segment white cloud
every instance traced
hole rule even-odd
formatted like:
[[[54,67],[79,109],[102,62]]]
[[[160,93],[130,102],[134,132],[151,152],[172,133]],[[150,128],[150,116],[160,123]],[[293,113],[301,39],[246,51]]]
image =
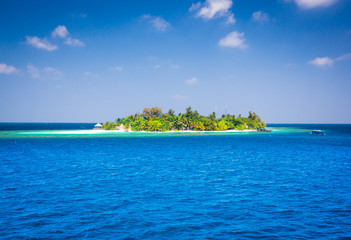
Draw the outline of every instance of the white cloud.
[[[180,65],[174,64],[173,64],[169,67],[172,69],[179,69],[180,67]]]
[[[89,72],[84,72],[84,75],[90,77],[99,77],[99,75],[95,73]]]
[[[64,44],[69,45],[75,47],[84,47],[85,43],[78,39],[76,39],[69,37],[70,34],[66,27],[63,25],[58,25],[60,26],[56,27],[52,33],[52,37],[58,37],[63,39],[67,39],[64,42]]]
[[[317,66],[332,66],[334,61],[335,60],[333,60],[328,57],[323,57],[319,58],[316,58],[308,62],[311,64]]]
[[[187,80],[184,82],[188,85],[193,85],[197,83],[198,81],[199,80],[195,77],[192,78]]]
[[[119,66],[114,66],[116,67],[112,67],[111,70],[117,71],[121,72],[123,69],[123,67]]]
[[[40,69],[34,66],[33,64],[29,63],[27,66],[27,71],[31,78],[39,78],[52,79],[56,79],[60,78],[63,74],[64,73],[55,68],[51,67],[46,67],[42,69]]]
[[[220,39],[219,43],[219,46],[237,48],[245,49],[247,46],[244,42],[247,40],[244,38],[244,33],[240,33],[236,31],[230,33],[224,38]]]
[[[85,44],[81,40],[68,37],[70,33],[64,25],[60,25],[54,29],[51,35],[55,38],[57,37],[60,38],[65,39],[64,44],[76,47],[83,47]],[[48,51],[52,51],[58,49],[58,46],[55,45],[50,43],[46,38],[41,39],[36,36],[26,36],[26,43],[39,49],[43,49]]]
[[[172,95],[171,98],[177,100],[183,100],[187,98],[188,97],[178,94],[174,94],[176,95]]]
[[[334,59],[327,57],[322,57],[318,58],[318,57],[308,62],[310,64],[321,67],[326,66],[332,66],[335,62],[348,60],[349,59],[351,58],[351,53],[348,53]]]
[[[35,47],[39,49],[43,49],[48,51],[52,51],[58,49],[58,47],[57,46],[52,44],[46,39],[41,39],[35,36],[33,37],[30,36],[26,36],[26,42],[27,44]]]
[[[64,25],[58,25],[60,26],[56,27],[52,33],[52,37],[66,38],[69,34],[68,30],[67,29]]]
[[[317,7],[327,7],[337,2],[337,0],[294,0],[294,1],[298,6],[302,8],[309,9]]]
[[[154,65],[153,68],[157,70],[158,69],[162,66],[158,64]]]
[[[265,22],[269,22],[270,20],[270,18],[268,14],[263,12],[264,11],[256,11],[258,12],[254,12],[252,15],[252,20],[256,22],[264,23]]]
[[[192,5],[189,9],[190,12],[192,12],[200,8],[201,6],[201,2],[197,2],[196,4],[192,3]]]
[[[228,16],[226,23],[231,24],[235,23],[236,21],[234,17],[234,14],[232,13],[231,12]]]
[[[83,47],[85,46],[84,42],[80,41],[79,39],[75,39],[68,37],[64,43],[64,44],[76,47]]]
[[[8,65],[4,63],[1,63],[0,66],[0,74],[5,74],[9,75],[10,74],[17,73],[18,71],[14,66]]]
[[[171,27],[171,24],[165,20],[165,19],[160,16],[152,16],[148,14],[142,16],[142,19],[146,20],[156,31],[163,32],[167,30]]]
[[[29,63],[27,66],[27,72],[30,74],[31,78],[40,78],[40,72],[38,68],[37,68],[33,65]]]
[[[195,11],[197,10],[196,16],[202,18],[206,20],[209,20],[222,17],[227,18],[227,23],[235,23],[235,20],[234,15],[230,10],[233,4],[232,0],[207,0],[203,3],[199,2],[195,4],[193,3],[191,7],[190,6],[189,11]]]
[[[335,61],[341,61],[346,60],[350,58],[351,58],[351,53],[346,53],[348,54],[345,54],[335,59]]]

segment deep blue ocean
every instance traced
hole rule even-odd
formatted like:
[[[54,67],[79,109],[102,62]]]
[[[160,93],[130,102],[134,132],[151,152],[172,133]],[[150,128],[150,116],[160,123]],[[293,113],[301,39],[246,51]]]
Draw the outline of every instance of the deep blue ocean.
[[[263,133],[197,134],[170,134],[103,136],[33,136],[11,135],[20,131],[39,130],[91,129],[94,124],[44,124],[0,123],[0,239],[351,239],[351,125],[272,125],[274,132]],[[326,130],[327,136],[310,135],[312,129]]]

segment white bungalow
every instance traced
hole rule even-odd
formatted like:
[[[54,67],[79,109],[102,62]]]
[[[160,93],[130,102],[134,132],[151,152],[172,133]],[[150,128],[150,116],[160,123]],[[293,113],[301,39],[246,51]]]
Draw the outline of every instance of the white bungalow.
[[[117,131],[122,132],[131,132],[132,130],[131,131],[131,126],[130,124],[128,128],[122,124],[121,125],[116,127]]]
[[[122,123],[121,125],[116,127],[117,131],[121,131],[122,132],[126,131],[126,129],[124,125]]]
[[[100,123],[96,123],[98,124],[94,125],[94,130],[102,130],[102,125]]]

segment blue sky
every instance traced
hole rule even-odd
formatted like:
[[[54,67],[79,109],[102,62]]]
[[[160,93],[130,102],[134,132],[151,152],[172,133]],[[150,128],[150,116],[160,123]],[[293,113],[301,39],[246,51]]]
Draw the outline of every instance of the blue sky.
[[[158,106],[166,111],[170,108],[182,113],[188,105],[205,115],[214,111],[222,115],[227,105],[227,112],[246,115],[249,110],[253,110],[269,123],[351,123],[351,0],[222,0],[182,1],[176,0],[122,1],[22,1],[1,1],[0,16],[0,122],[103,122],[139,112],[145,107]]]

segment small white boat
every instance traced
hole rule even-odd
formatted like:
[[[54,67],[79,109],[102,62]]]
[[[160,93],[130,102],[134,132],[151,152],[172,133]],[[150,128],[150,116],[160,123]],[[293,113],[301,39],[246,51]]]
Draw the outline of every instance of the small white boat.
[[[326,135],[326,133],[324,131],[320,130],[312,130],[311,134],[314,135]]]

